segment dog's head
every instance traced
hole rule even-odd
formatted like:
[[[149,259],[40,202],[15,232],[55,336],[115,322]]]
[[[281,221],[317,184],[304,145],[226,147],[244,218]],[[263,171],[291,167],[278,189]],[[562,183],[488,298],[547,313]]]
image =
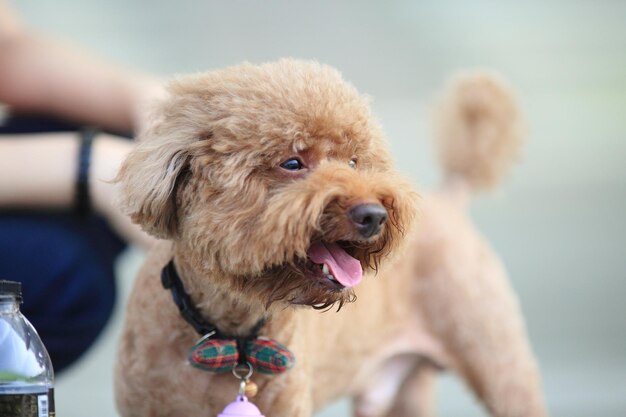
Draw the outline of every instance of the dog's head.
[[[256,297],[267,304],[280,300],[291,303],[325,307],[350,300],[353,294],[350,288],[360,282],[363,272],[375,269],[401,242],[414,215],[415,192],[394,170],[380,127],[372,117],[366,100],[333,69],[313,62],[283,60],[258,66],[248,64],[182,79],[171,84],[168,99],[158,107],[156,120],[124,163],[118,177],[122,184],[123,204],[131,218],[148,232],[158,237],[170,239],[193,260],[194,268],[203,270],[219,284]]]

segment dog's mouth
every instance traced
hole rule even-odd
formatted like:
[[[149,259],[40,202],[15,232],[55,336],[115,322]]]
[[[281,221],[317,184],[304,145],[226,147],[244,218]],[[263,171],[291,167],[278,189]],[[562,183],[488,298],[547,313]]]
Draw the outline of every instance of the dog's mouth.
[[[328,242],[320,241],[312,244],[307,253],[309,259],[312,264],[310,270],[314,276],[313,278],[320,280],[321,283],[331,289],[338,291],[356,286],[362,279],[363,275],[363,269],[360,261],[350,254],[352,247],[349,243],[341,242]]]
[[[268,306],[279,300],[286,300],[289,304],[310,306],[314,308],[324,310],[339,302],[339,309],[345,303],[354,301],[355,297],[352,287],[360,283],[363,277],[363,269],[369,265],[359,260],[359,254],[364,248],[357,242],[343,241],[331,242],[314,239],[307,250],[307,257],[297,258],[290,262],[274,266],[268,269],[256,279],[240,279],[245,291],[245,285],[254,286],[265,292],[262,296],[266,301]]]

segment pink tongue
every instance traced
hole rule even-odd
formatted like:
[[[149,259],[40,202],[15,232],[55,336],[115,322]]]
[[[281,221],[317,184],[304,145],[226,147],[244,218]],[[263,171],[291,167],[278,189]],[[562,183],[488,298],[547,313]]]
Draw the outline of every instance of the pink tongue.
[[[351,256],[336,243],[319,242],[311,246],[308,251],[308,255],[313,262],[321,265],[326,263],[331,273],[340,284],[346,287],[352,287],[356,285],[361,281],[363,272],[360,261]]]

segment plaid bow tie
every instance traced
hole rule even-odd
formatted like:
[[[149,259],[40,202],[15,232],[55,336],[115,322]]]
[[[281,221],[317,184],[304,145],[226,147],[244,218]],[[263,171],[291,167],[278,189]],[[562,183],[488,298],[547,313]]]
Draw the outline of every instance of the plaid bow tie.
[[[188,359],[191,365],[199,369],[220,373],[231,371],[239,360],[239,354],[235,340],[227,339],[209,339],[198,342],[189,352]],[[266,374],[278,374],[290,369],[294,364],[295,360],[294,355],[284,346],[273,340],[264,338],[257,338],[248,341],[245,349],[247,360],[258,372]]]

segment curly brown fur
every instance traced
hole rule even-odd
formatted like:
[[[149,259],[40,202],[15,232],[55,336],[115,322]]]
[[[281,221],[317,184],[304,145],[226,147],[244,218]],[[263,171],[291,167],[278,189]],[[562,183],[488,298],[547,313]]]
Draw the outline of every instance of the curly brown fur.
[[[355,414],[360,417],[430,415],[433,369],[447,367],[462,376],[494,416],[545,417],[539,381],[519,312],[495,255],[478,235],[450,195],[459,187],[422,199],[420,226],[413,232],[417,193],[394,169],[380,127],[371,114],[366,100],[333,69],[313,62],[286,60],[257,66],[249,64],[181,79],[171,84],[168,99],[156,108],[155,120],[121,168],[119,176],[125,208],[132,219],[153,235],[166,239],[152,250],[141,271],[130,298],[116,373],[117,402],[122,416],[213,416],[234,397],[238,385],[231,375],[206,374],[188,365],[185,358],[198,337],[186,323],[158,279],[162,267],[173,258],[187,292],[202,316],[226,334],[246,336],[262,316],[268,320],[261,333],[288,346],[298,359],[295,367],[283,375],[254,377],[261,390],[255,401],[266,415],[274,417],[310,417],[314,411],[343,394],[355,398]],[[362,283],[352,289],[328,278],[310,253],[322,244],[353,257],[367,273]],[[354,208],[373,206],[388,213],[367,233],[353,215]],[[283,163],[297,157],[304,169],[287,170]],[[489,100],[510,99],[506,92],[488,95]],[[496,122],[505,132],[507,120],[516,120],[513,114]],[[492,118],[487,110],[476,117],[486,123]],[[487,103],[476,110],[498,108],[497,103]],[[340,313],[315,311],[341,308]]]

